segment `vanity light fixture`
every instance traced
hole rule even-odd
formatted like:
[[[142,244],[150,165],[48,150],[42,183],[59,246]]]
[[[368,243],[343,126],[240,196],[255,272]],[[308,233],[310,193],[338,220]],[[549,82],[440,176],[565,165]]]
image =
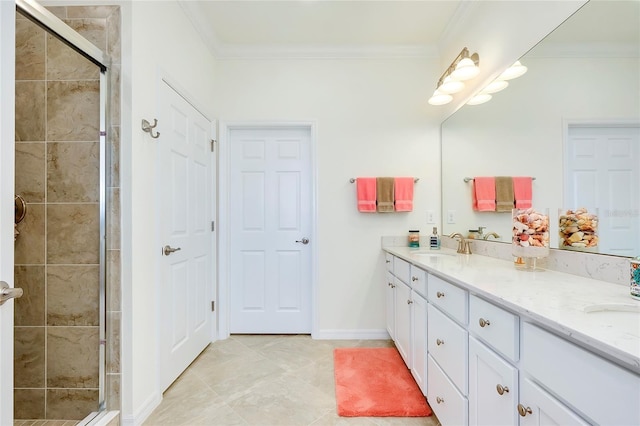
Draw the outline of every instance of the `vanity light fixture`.
[[[467,103],[467,105],[479,105],[484,103],[487,102],[492,99],[492,95],[490,94],[482,92],[470,99]]]
[[[481,92],[481,93],[485,93],[490,94],[496,93],[506,88],[510,84],[506,81],[502,80],[495,80],[485,87]]]
[[[508,80],[516,78],[521,76],[527,72],[527,67],[521,64],[520,61],[516,61],[513,65],[504,71],[498,78],[498,80]]]
[[[432,105],[443,105],[449,103],[453,98],[450,94],[456,93],[460,91],[465,87],[463,81],[471,79],[478,75],[480,71],[479,66],[479,55],[476,53],[470,54],[466,46],[450,65],[437,82],[436,90],[428,102]]]

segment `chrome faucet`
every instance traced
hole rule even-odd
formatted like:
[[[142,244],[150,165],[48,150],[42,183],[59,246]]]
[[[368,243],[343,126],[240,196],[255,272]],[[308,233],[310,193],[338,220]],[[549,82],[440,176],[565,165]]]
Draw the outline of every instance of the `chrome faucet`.
[[[472,254],[469,243],[462,234],[458,233],[453,233],[449,235],[450,238],[454,238],[458,237],[458,244],[457,253],[464,254]]]
[[[484,240],[488,240],[490,236],[492,236],[496,239],[502,238],[500,236],[500,235],[495,232],[490,232],[492,233],[485,234],[483,238]]]

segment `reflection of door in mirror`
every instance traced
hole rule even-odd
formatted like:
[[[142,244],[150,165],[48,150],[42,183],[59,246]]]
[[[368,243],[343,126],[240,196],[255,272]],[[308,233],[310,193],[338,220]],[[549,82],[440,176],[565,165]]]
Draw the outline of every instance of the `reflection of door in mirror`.
[[[520,59],[529,69],[525,75],[511,82],[508,88],[494,95],[492,100],[482,105],[463,107],[442,123],[442,200],[443,234],[462,232],[484,226],[487,232],[494,231],[503,236],[502,242],[510,242],[511,225],[509,216],[501,213],[472,211],[471,184],[463,182],[465,177],[488,176],[531,176],[536,178],[533,184],[533,207],[548,208],[552,214],[562,208],[575,208],[583,199],[567,199],[566,151],[562,151],[568,137],[568,123],[625,123],[640,127],[640,1],[591,1]],[[625,256],[639,256],[640,202],[639,196],[625,198],[628,194],[621,191],[640,186],[640,163],[637,152],[628,176],[623,178],[620,170],[611,172],[609,178],[594,174],[601,197],[617,197],[598,207],[601,216],[607,215],[608,223],[601,223],[616,230],[618,242],[607,236],[596,252]],[[552,217],[551,248],[558,248],[558,217]],[[637,183],[613,184],[629,177]]]
[[[640,252],[640,225],[638,208],[640,199],[640,126],[621,123],[586,123],[568,124],[565,143],[565,207],[575,208],[589,206],[598,206],[598,252],[627,256],[634,256]]]

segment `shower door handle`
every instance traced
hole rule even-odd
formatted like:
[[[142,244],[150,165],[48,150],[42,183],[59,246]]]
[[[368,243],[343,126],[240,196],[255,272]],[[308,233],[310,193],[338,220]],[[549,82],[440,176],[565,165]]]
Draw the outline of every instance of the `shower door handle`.
[[[11,288],[5,281],[0,281],[0,305],[4,304],[8,300],[12,298],[20,298],[23,294],[23,288]]]
[[[163,248],[163,252],[165,256],[168,256],[173,253],[182,249],[180,247],[174,248],[173,248],[169,245],[165,245]]]

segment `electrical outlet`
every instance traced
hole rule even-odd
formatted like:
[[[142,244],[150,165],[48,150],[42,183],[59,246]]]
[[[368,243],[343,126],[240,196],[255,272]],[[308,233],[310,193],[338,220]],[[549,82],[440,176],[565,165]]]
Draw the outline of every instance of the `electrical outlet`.
[[[435,222],[435,215],[433,210],[427,210],[427,223],[430,224],[434,224]]]
[[[448,210],[447,213],[447,223],[450,224],[455,224],[456,222],[456,211],[454,210]]]

